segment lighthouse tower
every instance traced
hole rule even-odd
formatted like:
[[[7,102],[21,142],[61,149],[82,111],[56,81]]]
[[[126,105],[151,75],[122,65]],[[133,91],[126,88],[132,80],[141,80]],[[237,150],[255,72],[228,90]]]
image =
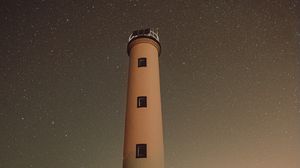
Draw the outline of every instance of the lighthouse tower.
[[[161,102],[160,89],[159,66],[158,58],[160,54],[161,50],[158,34],[151,29],[144,29],[142,30],[136,30],[130,35],[127,47],[127,51],[130,61],[129,68],[128,83],[127,104],[125,126],[124,151],[123,152],[123,168],[164,168],[164,155],[163,134],[162,121]]]

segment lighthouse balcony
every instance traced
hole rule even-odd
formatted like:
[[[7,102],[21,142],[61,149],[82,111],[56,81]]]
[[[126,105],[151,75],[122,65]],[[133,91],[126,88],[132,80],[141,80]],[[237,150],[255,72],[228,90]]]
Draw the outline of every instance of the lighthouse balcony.
[[[157,41],[158,42],[159,42],[159,38],[158,33],[153,30],[153,29],[148,28],[146,29],[137,30],[133,31],[133,32],[129,37],[128,42],[129,42],[134,39],[136,38],[143,37],[148,37],[153,39]]]

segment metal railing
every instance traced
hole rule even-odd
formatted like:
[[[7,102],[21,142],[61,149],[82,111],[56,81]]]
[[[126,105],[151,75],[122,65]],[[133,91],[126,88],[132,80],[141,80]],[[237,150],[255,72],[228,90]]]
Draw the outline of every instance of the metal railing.
[[[149,29],[144,29],[133,31],[133,32],[129,37],[128,42],[129,42],[133,39],[139,37],[151,37],[158,41],[159,43],[159,38],[157,30],[156,33],[153,29],[147,28]]]

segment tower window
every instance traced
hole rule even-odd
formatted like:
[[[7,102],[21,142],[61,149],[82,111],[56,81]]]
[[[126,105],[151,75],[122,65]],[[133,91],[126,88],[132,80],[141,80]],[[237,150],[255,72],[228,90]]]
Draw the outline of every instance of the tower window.
[[[137,97],[137,105],[138,109],[140,107],[147,107],[147,97],[145,96],[141,96]]]
[[[147,144],[136,144],[136,158],[147,158]]]
[[[145,58],[138,58],[138,67],[146,67],[147,65],[147,59]]]

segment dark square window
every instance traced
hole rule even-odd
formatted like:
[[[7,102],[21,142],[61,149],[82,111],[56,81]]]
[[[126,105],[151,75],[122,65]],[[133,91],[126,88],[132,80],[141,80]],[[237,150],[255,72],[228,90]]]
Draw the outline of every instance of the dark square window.
[[[145,58],[139,58],[138,61],[138,67],[146,67],[147,65],[147,59]]]
[[[137,30],[133,32],[133,36],[138,35],[138,30]]]
[[[136,144],[136,158],[147,158],[147,144]]]
[[[147,107],[147,97],[145,96],[139,96],[137,99],[137,105],[138,109],[140,107]]]
[[[149,29],[145,29],[144,34],[149,34],[150,33],[150,29],[148,28]]]
[[[138,34],[143,34],[144,32],[144,30],[142,29],[140,30],[138,30]]]

